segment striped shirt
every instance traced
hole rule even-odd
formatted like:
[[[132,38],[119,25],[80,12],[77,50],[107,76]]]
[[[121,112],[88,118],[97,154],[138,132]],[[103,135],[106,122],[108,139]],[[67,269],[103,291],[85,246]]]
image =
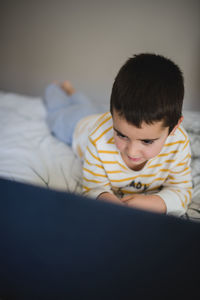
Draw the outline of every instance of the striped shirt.
[[[141,170],[135,171],[127,167],[114,143],[114,135],[112,118],[111,114],[108,112],[101,115],[93,115],[83,119],[77,124],[74,134],[73,143],[72,147],[75,152],[83,161],[83,179],[82,184],[83,190],[83,194],[90,197],[95,198],[103,192],[113,193],[119,197],[136,193],[149,194],[155,194],[160,196],[165,202],[167,209],[167,213],[179,216],[184,214],[191,199],[192,193],[192,185],[190,165],[191,158],[191,154],[188,136],[182,126],[179,126],[173,135],[169,135],[166,140],[164,146],[159,154],[155,157],[149,160]]]

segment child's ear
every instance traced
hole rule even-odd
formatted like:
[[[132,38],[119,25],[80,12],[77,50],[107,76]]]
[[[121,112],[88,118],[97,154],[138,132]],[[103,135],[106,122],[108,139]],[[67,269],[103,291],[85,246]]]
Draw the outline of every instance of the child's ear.
[[[170,134],[171,135],[173,135],[178,127],[179,127],[182,122],[184,118],[182,115],[177,124],[173,129]]]

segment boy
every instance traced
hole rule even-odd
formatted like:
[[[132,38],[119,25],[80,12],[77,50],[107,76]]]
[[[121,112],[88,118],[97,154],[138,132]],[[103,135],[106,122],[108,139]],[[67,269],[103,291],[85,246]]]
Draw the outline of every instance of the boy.
[[[83,193],[87,196],[120,204],[124,204],[134,208],[142,209],[179,216],[184,215],[192,195],[192,186],[190,166],[191,155],[188,137],[181,124],[182,120],[182,107],[184,95],[184,82],[182,72],[174,62],[160,55],[146,53],[133,56],[123,65],[115,79],[111,94],[110,111],[100,115],[93,115],[100,110],[90,103],[88,99],[75,92],[69,82],[64,82],[61,86],[53,85],[48,88],[44,99],[47,106],[49,127],[58,138],[71,145],[76,154],[83,159]]]

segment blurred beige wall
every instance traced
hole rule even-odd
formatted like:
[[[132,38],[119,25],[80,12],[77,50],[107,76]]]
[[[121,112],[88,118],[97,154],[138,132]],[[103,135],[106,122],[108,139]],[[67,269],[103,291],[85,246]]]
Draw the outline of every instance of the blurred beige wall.
[[[95,101],[108,102],[113,82],[118,70],[125,61],[134,54],[141,52],[152,52],[164,55],[172,59],[180,66],[184,73],[186,90],[184,108],[200,110],[200,0],[124,0],[120,1],[116,0],[33,0],[0,0],[0,89],[15,92],[36,96],[42,96],[45,85],[54,80],[70,79],[74,84],[76,88],[84,92]]]

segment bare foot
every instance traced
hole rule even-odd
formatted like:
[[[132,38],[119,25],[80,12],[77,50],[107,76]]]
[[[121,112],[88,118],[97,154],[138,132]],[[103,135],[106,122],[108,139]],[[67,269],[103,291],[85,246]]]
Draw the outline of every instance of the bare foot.
[[[60,85],[61,88],[69,95],[71,95],[75,93],[75,90],[72,85],[70,81],[66,80],[67,81],[63,81]]]

